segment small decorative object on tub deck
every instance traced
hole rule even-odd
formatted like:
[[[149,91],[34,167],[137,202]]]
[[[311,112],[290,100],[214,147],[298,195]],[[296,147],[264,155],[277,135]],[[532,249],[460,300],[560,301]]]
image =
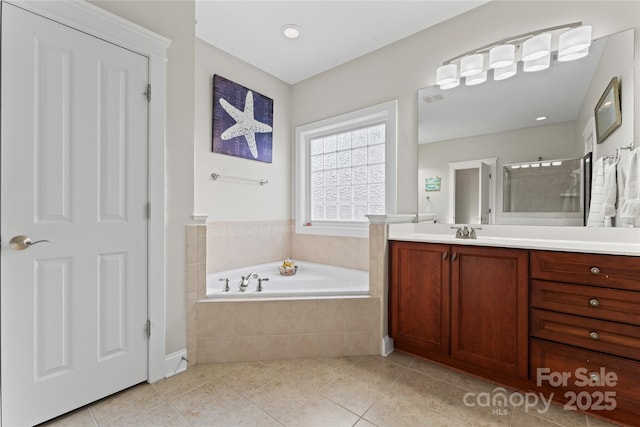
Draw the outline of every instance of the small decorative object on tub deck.
[[[288,276],[295,275],[297,271],[297,267],[292,260],[288,259],[286,259],[285,261],[284,259],[282,266],[279,267],[280,274],[286,276]]]

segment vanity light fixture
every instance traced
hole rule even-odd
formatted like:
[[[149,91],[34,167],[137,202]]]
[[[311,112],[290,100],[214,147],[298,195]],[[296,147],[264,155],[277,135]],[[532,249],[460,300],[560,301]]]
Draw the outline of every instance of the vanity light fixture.
[[[457,64],[453,63],[452,64],[448,64],[438,68],[436,74],[436,83],[441,86],[444,85],[449,85],[457,81],[459,84],[459,80],[457,74],[458,69]]]
[[[591,43],[592,26],[585,25],[570,30],[560,35],[558,42],[558,57],[570,57],[568,56],[579,52],[583,54],[586,49],[587,53]]]
[[[547,69],[550,65],[551,55],[552,54],[548,53],[541,57],[532,60],[524,61],[523,66],[523,72],[534,72],[541,71]]]
[[[498,68],[494,68],[493,72],[494,80],[498,81],[500,80],[504,80],[513,76],[517,74],[517,63],[514,62],[513,64],[503,67]]]
[[[544,33],[532,37],[522,43],[522,60],[526,62],[536,60],[546,56],[551,52],[551,33]]]
[[[512,77],[517,73],[517,62],[521,60],[523,64],[523,71],[528,72],[542,71],[551,65],[552,54],[551,50],[553,34],[560,31],[564,31],[558,38],[558,61],[563,62],[578,59],[588,55],[591,42],[591,26],[583,26],[581,22],[575,22],[529,32],[492,43],[457,56],[443,63],[436,71],[436,83],[443,89],[449,89],[459,86],[460,78],[466,77],[465,85],[475,85],[483,83],[487,78],[487,72],[493,69],[493,80],[502,80]]]
[[[466,77],[465,82],[466,86],[472,86],[477,85],[483,83],[487,80],[487,71],[481,71],[483,72]]]
[[[551,162],[542,162],[541,165],[543,167],[547,167],[551,166]]]
[[[300,36],[301,32],[301,29],[297,26],[293,24],[287,24],[282,27],[282,33],[286,39],[296,39]]]
[[[482,72],[484,68],[484,56],[481,54],[476,54],[463,57],[460,62],[460,76],[463,77],[473,76]]]
[[[515,63],[515,55],[516,49],[515,45],[511,44],[505,44],[494,47],[489,50],[489,67],[494,69],[506,67],[511,65]]]
[[[554,166],[558,166],[562,165],[562,161],[554,161],[550,163],[552,164],[550,165]]]

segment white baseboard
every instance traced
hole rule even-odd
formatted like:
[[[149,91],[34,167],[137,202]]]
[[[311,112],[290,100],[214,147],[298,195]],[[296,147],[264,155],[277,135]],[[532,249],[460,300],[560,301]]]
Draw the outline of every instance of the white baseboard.
[[[186,362],[187,353],[186,348],[172,353],[165,356],[165,378],[167,378],[185,371],[187,370],[187,360]]]
[[[394,342],[392,338],[388,336],[384,336],[382,340],[381,351],[381,355],[385,357],[386,357],[394,351]]]

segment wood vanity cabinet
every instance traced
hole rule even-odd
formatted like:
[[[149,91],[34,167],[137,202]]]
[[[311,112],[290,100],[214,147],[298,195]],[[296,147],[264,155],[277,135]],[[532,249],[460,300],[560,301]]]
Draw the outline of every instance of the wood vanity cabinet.
[[[390,327],[395,347],[411,353],[423,355],[430,354],[448,355],[449,351],[450,319],[450,276],[449,255],[450,249],[448,245],[401,242],[391,242],[391,270],[390,303],[393,307],[390,311]]]
[[[497,248],[477,246],[452,246],[451,267],[451,358],[509,377],[527,378],[528,374],[527,284],[528,280],[528,251],[516,249]]]
[[[568,375],[567,380],[555,385],[547,379],[541,382],[541,389],[556,400],[610,419],[633,425],[640,425],[640,257],[634,257],[539,251],[531,251],[530,316],[530,377],[533,383],[537,380],[540,370]],[[606,394],[616,402],[612,411],[608,401],[600,399]],[[611,373],[615,374],[615,381],[606,379]],[[584,384],[583,378],[588,378],[590,383]]]
[[[629,425],[640,426],[640,257],[499,248],[468,245],[450,245],[413,242],[390,241],[390,278],[389,287],[390,331],[396,349],[424,357],[520,390],[539,392],[570,409],[583,411]],[[565,375],[567,379],[554,384],[550,378]]]
[[[528,350],[527,308],[528,251],[513,249],[391,241],[390,246],[391,275],[390,280],[390,330],[395,348],[480,374],[496,374],[502,378],[526,378],[528,374],[527,365]]]

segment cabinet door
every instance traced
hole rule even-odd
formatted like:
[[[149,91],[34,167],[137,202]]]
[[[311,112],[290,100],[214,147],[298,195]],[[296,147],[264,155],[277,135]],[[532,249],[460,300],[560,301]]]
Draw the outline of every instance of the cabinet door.
[[[464,246],[453,246],[451,258],[451,356],[455,359],[489,370],[523,378],[527,378],[528,343],[527,316],[528,304],[527,295],[528,261],[527,250]]]
[[[431,353],[448,354],[449,348],[449,311],[450,282],[449,245],[402,242],[391,242],[390,318],[391,322],[391,334],[397,349],[423,355]]]

